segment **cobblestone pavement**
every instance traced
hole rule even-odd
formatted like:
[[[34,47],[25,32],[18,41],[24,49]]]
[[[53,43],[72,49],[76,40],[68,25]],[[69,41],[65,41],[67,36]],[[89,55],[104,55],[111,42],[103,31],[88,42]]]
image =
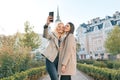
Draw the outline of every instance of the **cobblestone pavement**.
[[[72,75],[72,80],[94,80],[94,79],[80,71],[77,70],[77,74],[73,76]],[[47,75],[43,77],[38,80],[50,80],[50,79],[49,75]]]

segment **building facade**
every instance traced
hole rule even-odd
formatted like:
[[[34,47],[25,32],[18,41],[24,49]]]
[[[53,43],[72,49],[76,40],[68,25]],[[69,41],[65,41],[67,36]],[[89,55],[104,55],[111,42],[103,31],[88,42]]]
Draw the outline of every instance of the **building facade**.
[[[113,29],[115,25],[120,25],[120,12],[116,11],[114,15],[113,13],[113,16],[107,16],[103,19],[101,19],[98,17],[93,19],[86,24],[85,23],[81,24],[80,25],[77,29],[76,31],[76,35],[77,41],[80,45],[81,47],[79,52],[78,53],[79,59],[108,59],[109,55],[109,53],[106,53],[106,51],[104,45],[105,41],[107,37],[107,34]]]

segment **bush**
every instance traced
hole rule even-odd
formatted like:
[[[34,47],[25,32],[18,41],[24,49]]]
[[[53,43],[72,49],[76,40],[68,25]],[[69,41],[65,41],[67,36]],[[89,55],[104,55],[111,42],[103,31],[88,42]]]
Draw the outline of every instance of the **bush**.
[[[107,68],[114,69],[120,69],[120,65],[119,61],[105,61],[105,64],[107,64]]]
[[[81,63],[92,64],[96,61],[94,60],[89,60],[91,59],[87,60],[78,60],[78,63]]]
[[[12,36],[5,36],[1,39],[0,39],[2,43],[2,46],[0,48],[0,72],[1,72],[0,74],[0,78],[5,77],[7,77],[12,75],[16,73],[17,72],[25,71],[25,70],[29,69],[30,64],[29,64],[32,58],[30,53],[31,49],[32,48],[22,47],[24,46],[19,46],[15,45],[16,37]]]
[[[20,73],[21,72],[29,69],[34,67],[43,66],[44,64],[44,62],[37,61],[31,62],[35,59],[32,58],[34,57],[33,54],[29,53],[31,52],[31,48],[29,47],[23,46],[24,43],[21,43],[20,45],[19,38],[20,38],[18,34],[18,37],[17,35],[13,36],[15,35],[11,36],[3,36],[1,37],[0,35],[0,43],[1,41],[0,46],[0,78],[11,76],[16,73]]]
[[[93,65],[98,67],[105,68],[107,65],[103,62],[101,61],[97,62],[99,61],[95,61],[93,64]]]
[[[0,79],[0,80],[27,80],[27,79],[29,80],[30,79],[30,80],[37,80],[39,77],[43,76],[44,74],[46,74],[45,66],[42,67],[39,67],[39,68],[33,68],[26,71],[22,71],[23,72],[17,73],[12,76],[5,78]],[[37,77],[34,77],[36,75]],[[33,78],[32,77],[33,77]]]
[[[93,77],[95,80],[120,80],[120,70],[109,69],[107,68],[102,68],[91,65],[83,64],[78,63],[77,66],[78,69]]]
[[[30,64],[31,68],[42,66],[45,66],[45,60],[35,61],[37,60],[32,60]]]
[[[0,78],[5,77],[7,77],[15,73],[13,71],[12,68],[13,70],[13,64],[14,66],[12,56],[8,55],[5,53],[4,54],[0,59],[2,66],[1,64],[0,73]]]
[[[116,61],[113,63],[113,69],[118,69],[116,70],[120,69],[120,62]]]
[[[107,68],[113,69],[113,63],[115,62],[111,61],[105,61],[105,62],[107,66]]]

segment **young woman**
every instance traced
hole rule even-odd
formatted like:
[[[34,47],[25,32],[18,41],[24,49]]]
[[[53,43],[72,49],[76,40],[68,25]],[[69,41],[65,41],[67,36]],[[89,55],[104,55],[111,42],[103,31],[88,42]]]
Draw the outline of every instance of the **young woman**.
[[[76,43],[74,35],[73,36],[74,31],[74,27],[73,23],[70,22],[66,24],[64,30],[66,32],[66,36],[64,40],[61,45],[59,57],[58,70],[59,75],[61,75],[60,80],[71,80],[71,75],[74,75],[76,72]]]
[[[50,25],[51,16],[48,16],[46,24],[44,26],[44,30],[43,37],[49,40],[49,44],[46,49],[42,55],[46,57],[46,68],[51,79],[52,80],[58,80],[58,71],[57,73],[58,69],[58,63],[59,55],[58,57],[59,51],[59,49],[61,36],[64,32],[63,28],[64,26],[65,25],[61,22],[57,23],[57,25],[54,32],[49,33],[48,29],[49,23]]]

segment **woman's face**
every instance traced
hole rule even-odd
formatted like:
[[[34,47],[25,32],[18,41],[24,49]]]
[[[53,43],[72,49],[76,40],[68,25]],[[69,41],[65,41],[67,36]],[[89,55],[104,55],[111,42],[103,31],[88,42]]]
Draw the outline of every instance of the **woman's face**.
[[[57,32],[59,33],[63,33],[64,31],[64,24],[63,23],[59,23],[57,27]]]
[[[66,32],[69,32],[70,30],[70,25],[68,24],[66,24],[64,28],[65,33]]]

